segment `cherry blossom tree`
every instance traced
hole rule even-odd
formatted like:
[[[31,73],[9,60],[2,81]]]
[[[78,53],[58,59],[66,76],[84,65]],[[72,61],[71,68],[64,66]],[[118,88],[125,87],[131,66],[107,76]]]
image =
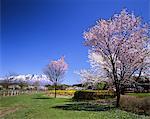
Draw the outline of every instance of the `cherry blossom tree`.
[[[97,90],[101,89],[99,90],[103,89],[107,81],[107,85],[109,81],[110,80],[106,80],[106,78],[101,75],[100,72],[94,71],[95,70],[91,68],[89,69],[83,69],[78,72],[74,72],[79,75],[80,75],[82,85],[87,89],[90,87],[90,89],[99,89]]]
[[[55,91],[55,99],[56,97],[57,84],[62,81],[62,79],[68,67],[68,64],[65,62],[64,57],[62,57],[56,61],[51,61],[50,64],[48,64],[44,71],[44,73],[54,85]]]
[[[80,72],[76,72],[77,75],[78,73],[81,77],[81,80],[82,84],[89,83],[90,85],[90,83],[94,84],[98,82],[99,81],[100,81],[101,76],[100,76],[95,73],[94,72],[94,71],[90,69],[86,70],[88,69],[84,69],[80,70]]]
[[[85,41],[85,45],[89,46],[90,48],[90,55],[94,55],[99,57],[95,57],[95,59],[91,59],[90,61],[95,70],[101,70],[108,78],[112,80],[113,84],[115,85],[116,91],[117,100],[116,107],[119,107],[120,94],[121,84],[127,83],[131,83],[133,75],[137,74],[141,75],[140,72],[146,73],[149,69],[150,63],[148,59],[150,58],[150,50],[149,46],[150,40],[150,28],[149,24],[143,23],[140,17],[135,16],[134,13],[130,13],[125,9],[123,9],[120,14],[114,14],[111,18],[107,20],[101,19],[97,21],[96,25],[92,27],[85,32],[84,35]]]
[[[74,72],[79,75],[80,75],[82,85],[87,86],[92,86],[92,88],[93,88],[100,83],[108,82],[106,83],[109,84],[109,86],[112,86],[112,80],[107,77],[105,72],[103,72],[103,69],[101,67],[101,63],[103,63],[101,56],[94,53],[90,51],[89,52],[89,56],[88,54],[89,62],[91,67],[88,69],[81,69],[80,71]]]

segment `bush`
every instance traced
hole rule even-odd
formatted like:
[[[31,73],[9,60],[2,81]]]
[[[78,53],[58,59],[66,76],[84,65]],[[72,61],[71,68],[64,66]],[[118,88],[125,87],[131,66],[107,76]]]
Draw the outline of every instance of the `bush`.
[[[101,83],[97,83],[95,87],[96,87],[97,90],[104,90],[107,84],[105,83],[107,82],[99,82]]]
[[[120,105],[121,109],[126,110],[124,111],[128,111],[139,114],[150,115],[150,97],[139,98],[134,96],[121,96],[120,101]]]
[[[81,90],[83,91],[77,91],[74,93],[74,97],[72,98],[75,100],[91,100],[102,99],[111,98],[115,97],[114,93],[106,90],[97,91],[91,90],[93,91],[83,90],[85,91]]]

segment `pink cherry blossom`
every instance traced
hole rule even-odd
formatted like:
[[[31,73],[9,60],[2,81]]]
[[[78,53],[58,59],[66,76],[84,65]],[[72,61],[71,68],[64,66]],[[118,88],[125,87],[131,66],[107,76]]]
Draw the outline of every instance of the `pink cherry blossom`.
[[[46,67],[44,71],[45,74],[52,83],[54,84],[55,88],[55,98],[56,96],[56,88],[59,82],[60,83],[61,82],[64,75],[68,67],[68,65],[65,61],[64,57],[61,57],[61,58],[55,61],[51,61]]]
[[[134,80],[132,80],[132,76],[136,74],[142,75],[141,74],[141,72],[145,72],[146,70],[150,70],[150,60],[146,60],[150,58],[150,50],[149,46],[150,40],[150,25],[143,22],[141,18],[134,15],[134,13],[130,13],[125,9],[123,9],[120,14],[116,14],[111,18],[107,20],[103,19],[98,20],[95,26],[91,27],[89,30],[84,33],[85,43],[85,45],[89,46],[91,54],[90,55],[93,53],[100,56],[101,61],[91,60],[90,61],[95,70],[100,70],[104,72],[112,80],[116,88],[117,100],[117,105],[115,106],[119,106],[121,84],[129,83]]]

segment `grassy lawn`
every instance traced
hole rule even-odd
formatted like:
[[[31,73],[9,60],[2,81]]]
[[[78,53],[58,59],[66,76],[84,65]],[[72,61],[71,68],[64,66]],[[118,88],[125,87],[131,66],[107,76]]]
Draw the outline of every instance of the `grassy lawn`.
[[[135,96],[138,97],[142,98],[143,97],[150,97],[150,93],[127,93],[127,95]]]
[[[149,117],[141,116],[116,109],[109,107],[103,107],[100,105],[96,106],[98,105],[87,104],[82,102],[78,103],[72,102],[70,98],[58,98],[56,99],[45,96],[42,94],[33,94],[31,95],[24,95],[9,97],[2,97],[0,100],[0,106],[1,114],[0,112],[1,117],[0,118],[3,119],[149,119]]]

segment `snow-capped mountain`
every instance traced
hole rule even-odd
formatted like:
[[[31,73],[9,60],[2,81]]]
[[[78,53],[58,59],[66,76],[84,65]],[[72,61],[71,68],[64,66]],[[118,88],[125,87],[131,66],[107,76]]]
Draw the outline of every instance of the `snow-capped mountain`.
[[[18,75],[3,77],[1,77],[0,80],[3,80],[7,78],[7,79],[11,79],[11,81],[15,81],[16,82],[20,81],[24,81],[29,83],[32,84],[37,81],[42,85],[49,84],[50,84],[50,82],[46,76],[47,75],[40,74],[42,75],[34,74],[28,74],[24,75]]]

